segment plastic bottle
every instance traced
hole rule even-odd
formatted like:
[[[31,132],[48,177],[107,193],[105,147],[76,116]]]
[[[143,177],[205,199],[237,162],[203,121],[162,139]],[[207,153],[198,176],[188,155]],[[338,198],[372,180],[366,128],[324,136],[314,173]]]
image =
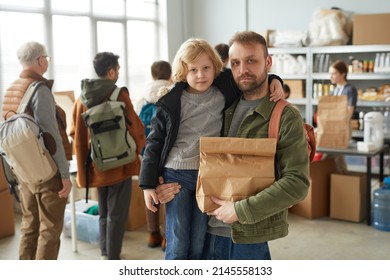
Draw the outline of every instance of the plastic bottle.
[[[385,231],[390,231],[390,177],[384,177],[384,186],[374,191],[373,208],[373,226],[377,229]]]
[[[384,112],[384,124],[383,122],[384,128],[384,133],[386,134],[390,134],[390,112],[389,107],[386,107],[385,111]]]
[[[364,142],[369,143],[369,142],[373,143],[375,147],[379,149],[383,146],[384,142],[383,124],[383,120],[384,116],[381,112],[377,112],[373,111],[369,112],[364,115]]]
[[[380,55],[381,57],[380,53],[376,53],[374,66],[374,70],[372,70],[376,73],[380,73],[381,72],[380,65]]]

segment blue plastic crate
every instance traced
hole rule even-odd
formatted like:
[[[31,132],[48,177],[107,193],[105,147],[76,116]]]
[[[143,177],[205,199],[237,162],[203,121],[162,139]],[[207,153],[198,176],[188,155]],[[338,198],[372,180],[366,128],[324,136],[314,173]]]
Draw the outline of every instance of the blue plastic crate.
[[[76,214],[77,239],[88,242],[94,244],[99,244],[100,237],[99,222],[99,215],[92,215],[83,213],[92,206],[99,204],[97,201],[93,201],[89,200],[87,204],[84,199],[79,201],[75,202]],[[65,211],[63,232],[66,237],[72,237],[71,226],[71,205],[67,204]]]

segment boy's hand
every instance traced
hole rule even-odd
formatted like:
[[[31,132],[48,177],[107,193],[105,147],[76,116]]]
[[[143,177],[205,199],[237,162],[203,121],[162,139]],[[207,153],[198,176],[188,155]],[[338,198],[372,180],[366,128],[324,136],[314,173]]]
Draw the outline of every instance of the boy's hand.
[[[158,211],[157,207],[155,207],[159,202],[157,194],[155,189],[145,189],[143,190],[144,194],[144,198],[146,207],[151,211],[154,212]]]
[[[276,102],[281,99],[284,99],[284,94],[283,87],[279,80],[278,79],[274,79],[271,81],[270,88],[270,101],[272,101]]]

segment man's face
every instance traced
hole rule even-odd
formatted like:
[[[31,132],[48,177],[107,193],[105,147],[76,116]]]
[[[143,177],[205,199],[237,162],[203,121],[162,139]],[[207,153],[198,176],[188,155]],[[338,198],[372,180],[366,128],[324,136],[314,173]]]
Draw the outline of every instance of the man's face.
[[[272,60],[270,56],[265,57],[264,50],[260,44],[243,44],[235,42],[230,48],[229,55],[232,73],[235,81],[239,88],[244,94],[245,98],[255,95],[258,97],[259,93],[263,98],[268,92],[268,72],[272,65]]]
[[[119,72],[120,68],[119,63],[115,70],[113,76],[114,76],[113,79],[115,82],[116,83],[119,78]]]

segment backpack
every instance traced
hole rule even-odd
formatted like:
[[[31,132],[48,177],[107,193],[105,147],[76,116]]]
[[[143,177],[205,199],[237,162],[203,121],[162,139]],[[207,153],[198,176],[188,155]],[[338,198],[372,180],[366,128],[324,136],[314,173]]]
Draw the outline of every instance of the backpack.
[[[270,121],[269,126],[268,134],[270,138],[275,138],[278,140],[279,138],[278,133],[279,135],[279,130],[280,120],[282,113],[282,112],[286,106],[290,104],[290,103],[283,99],[280,99],[276,104],[272,112]],[[308,152],[310,160],[310,162],[312,162],[314,158],[316,151],[316,143],[314,130],[313,126],[310,125],[306,123],[304,123],[304,130],[307,142],[308,148]]]
[[[155,116],[156,110],[156,105],[153,103],[146,101],[145,102],[143,105],[139,114],[139,117],[140,119],[144,125],[145,130],[145,134],[146,138],[149,134],[151,129],[151,121],[154,116]],[[145,147],[144,147],[141,152],[141,156],[143,156],[145,149]]]
[[[150,132],[151,128],[151,121],[154,116],[156,112],[156,108],[155,104],[150,102],[146,101],[143,105],[139,114],[139,117],[142,122],[143,122],[145,129],[145,136],[147,137]]]
[[[87,164],[91,159],[99,171],[105,171],[111,169],[133,162],[136,158],[136,144],[129,132],[126,125],[131,123],[127,118],[125,114],[125,103],[117,100],[121,89],[116,87],[108,100],[100,104],[93,106],[81,115],[85,123],[89,130],[90,136],[90,150],[87,157]],[[90,168],[87,165],[87,170]]]
[[[31,185],[36,185],[45,182],[53,177],[57,171],[57,167],[49,152],[46,148],[44,142],[44,134],[32,116],[25,112],[31,98],[41,83],[40,81],[34,81],[27,89],[15,114],[0,123],[0,153],[2,158],[4,171],[7,182],[10,184],[10,192],[15,195],[14,189],[18,183],[23,183]]]

